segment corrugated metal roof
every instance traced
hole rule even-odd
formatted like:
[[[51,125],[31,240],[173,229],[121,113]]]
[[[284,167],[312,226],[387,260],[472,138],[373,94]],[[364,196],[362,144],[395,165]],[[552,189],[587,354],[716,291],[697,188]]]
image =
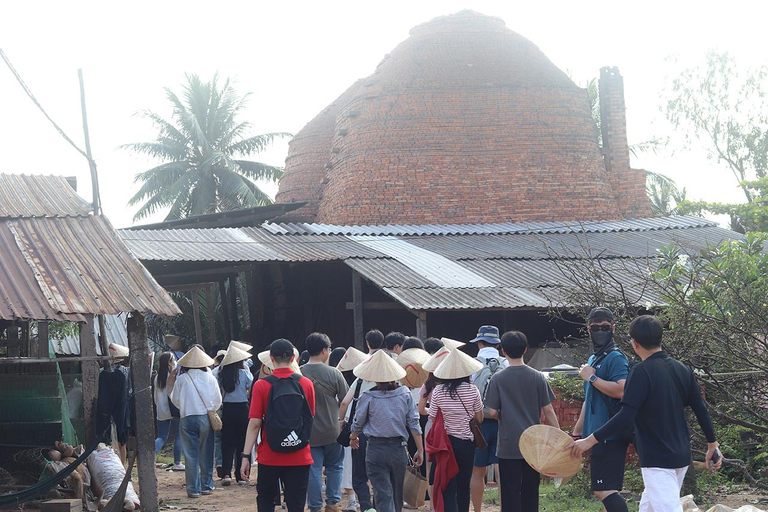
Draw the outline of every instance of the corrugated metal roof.
[[[21,218],[0,222],[0,238],[5,242],[0,249],[0,266],[5,270],[1,280],[11,288],[2,295],[7,298],[0,306],[0,319],[60,319],[67,316],[86,314],[113,314],[135,310],[173,316],[181,312],[164,289],[159,286],[148,272],[130,252],[107,220],[101,216],[38,218]]]
[[[284,257],[273,249],[249,236],[243,230],[236,228],[218,228],[214,229],[180,229],[158,230],[120,230],[120,236],[136,257],[145,261],[207,261],[230,262],[257,261],[285,261]]]
[[[570,221],[484,224],[430,225],[347,226],[299,223],[267,223],[262,226],[272,234],[295,235],[349,235],[394,236],[453,235],[476,235],[537,233],[535,234],[557,233],[627,231],[688,228],[692,227],[717,226],[714,222],[699,217],[685,216],[636,219],[612,221],[592,221],[586,222]]]
[[[0,218],[35,217],[86,216],[90,214],[91,206],[72,189],[65,178],[58,176],[20,175],[0,174]]]

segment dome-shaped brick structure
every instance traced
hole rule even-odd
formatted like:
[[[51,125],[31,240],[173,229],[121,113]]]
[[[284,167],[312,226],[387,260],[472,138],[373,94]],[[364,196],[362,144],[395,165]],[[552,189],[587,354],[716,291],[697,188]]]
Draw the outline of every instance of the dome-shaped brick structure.
[[[357,82],[298,133],[291,143],[276,202],[308,201],[308,205],[290,214],[292,220],[338,224],[437,224],[615,219],[650,216],[642,171],[629,169],[621,78],[615,68],[602,70],[601,85],[611,86],[602,101],[605,148],[601,154],[587,96],[530,41],[506,28],[501,19],[466,11],[438,18],[412,29],[410,37],[384,58],[373,75]]]

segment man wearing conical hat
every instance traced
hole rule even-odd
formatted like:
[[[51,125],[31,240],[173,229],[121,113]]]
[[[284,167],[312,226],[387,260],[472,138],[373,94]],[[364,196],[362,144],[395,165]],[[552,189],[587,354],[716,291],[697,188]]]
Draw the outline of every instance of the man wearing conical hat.
[[[549,425],[559,428],[559,423],[551,403],[555,400],[555,396],[544,375],[524,363],[523,357],[528,347],[528,340],[521,331],[509,331],[501,337],[501,347],[509,366],[494,376],[489,382],[485,402],[490,417],[498,419],[499,435],[497,449],[500,474],[500,488],[502,512],[538,512],[540,474],[524,460],[519,447],[520,436],[529,426],[539,424],[542,413]]]

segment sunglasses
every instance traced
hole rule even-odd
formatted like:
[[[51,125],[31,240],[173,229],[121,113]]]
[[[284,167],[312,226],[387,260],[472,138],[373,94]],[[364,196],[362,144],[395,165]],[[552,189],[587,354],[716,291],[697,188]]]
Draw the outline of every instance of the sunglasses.
[[[590,326],[590,330],[593,331],[600,331],[604,332],[611,331],[613,327],[612,325],[605,324],[603,325],[594,325]]]

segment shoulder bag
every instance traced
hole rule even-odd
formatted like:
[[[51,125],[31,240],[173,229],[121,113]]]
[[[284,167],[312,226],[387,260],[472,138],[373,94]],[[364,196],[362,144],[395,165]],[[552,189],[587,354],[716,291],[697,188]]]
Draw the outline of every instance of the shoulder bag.
[[[354,420],[356,409],[356,407],[362,385],[362,380],[358,380],[358,381],[353,398],[349,416],[349,421],[345,421],[336,440],[338,444],[346,447],[350,446],[351,426]]]
[[[469,422],[469,426],[472,433],[474,437],[474,442],[476,449],[484,450],[488,445],[488,444],[482,432],[480,424],[478,423],[473,413]],[[463,407],[468,415],[470,413],[464,404],[457,390],[457,395]]]
[[[200,399],[207,411],[207,414],[213,431],[220,431],[222,428],[222,421],[217,412],[217,411],[208,408],[191,375],[189,375],[189,378],[197,392]]]

